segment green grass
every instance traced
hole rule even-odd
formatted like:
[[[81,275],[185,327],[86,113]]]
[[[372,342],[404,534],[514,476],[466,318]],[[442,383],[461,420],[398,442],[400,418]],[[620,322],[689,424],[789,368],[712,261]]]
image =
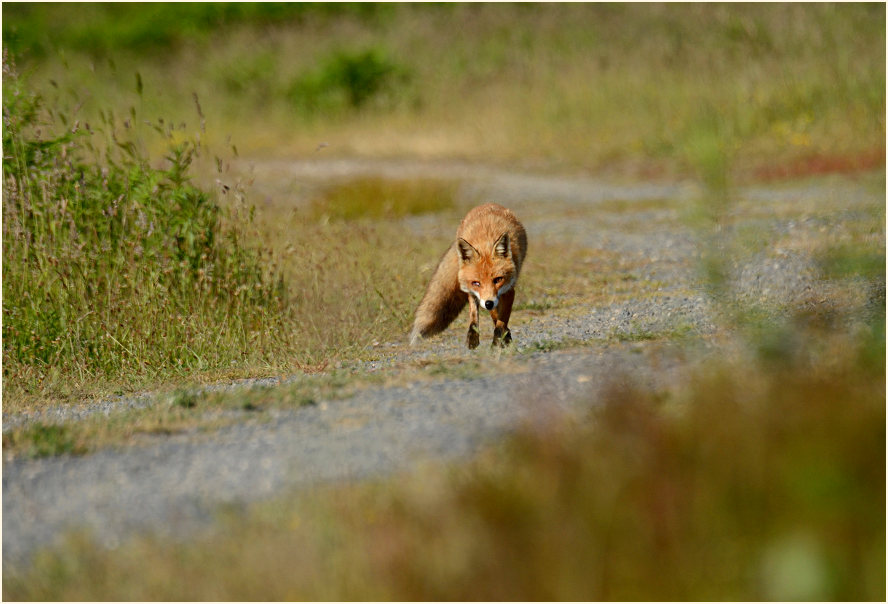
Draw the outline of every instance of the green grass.
[[[168,144],[163,158],[148,157],[133,131],[136,112],[122,120],[109,113],[95,129],[72,118],[65,107],[47,107],[14,72],[12,66],[4,63],[4,102],[3,309],[4,381],[7,396],[60,395],[77,391],[79,385],[117,382],[121,374],[131,383],[238,364],[250,344],[259,349],[274,342],[270,327],[281,327],[287,292],[279,273],[263,256],[263,250],[245,242],[245,226],[235,224],[212,196],[190,183],[190,165],[204,149],[194,138],[183,138],[181,128],[160,122],[152,126]]]
[[[602,404],[584,415],[531,426],[467,464],[448,469],[436,467],[378,483],[333,487],[221,513],[215,531],[184,543],[134,537],[111,552],[97,547],[87,535],[71,534],[64,545],[40,554],[28,569],[4,566],[4,598],[29,600],[206,599],[235,600],[883,600],[885,596],[885,440],[884,339],[856,339],[843,332],[801,332],[778,359],[763,357],[712,360],[677,388],[656,392],[615,386]],[[860,362],[875,353],[874,363]]]

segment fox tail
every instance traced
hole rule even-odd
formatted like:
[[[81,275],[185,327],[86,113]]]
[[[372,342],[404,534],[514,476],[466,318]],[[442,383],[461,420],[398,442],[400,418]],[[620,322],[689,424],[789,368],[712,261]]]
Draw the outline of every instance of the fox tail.
[[[431,279],[426,292],[416,311],[414,323],[409,338],[411,345],[416,343],[419,339],[429,337],[441,332],[448,327],[459,314],[467,303],[468,299],[467,294],[461,291],[458,282],[459,258],[455,241],[443,255]]]

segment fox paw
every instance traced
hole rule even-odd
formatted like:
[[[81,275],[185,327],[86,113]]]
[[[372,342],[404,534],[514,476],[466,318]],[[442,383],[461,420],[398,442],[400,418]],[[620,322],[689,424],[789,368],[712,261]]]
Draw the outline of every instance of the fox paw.
[[[511,331],[507,328],[495,328],[494,331],[492,345],[493,346],[499,345],[500,347],[504,347],[508,345],[512,342]]]
[[[475,325],[470,325],[467,335],[466,342],[468,349],[474,349],[478,347],[480,342],[480,339],[478,327]]]

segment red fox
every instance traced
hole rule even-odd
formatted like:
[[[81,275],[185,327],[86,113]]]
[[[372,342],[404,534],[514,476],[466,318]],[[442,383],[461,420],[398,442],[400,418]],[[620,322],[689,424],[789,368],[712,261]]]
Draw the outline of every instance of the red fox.
[[[415,343],[419,338],[432,336],[446,329],[462,310],[466,303],[470,302],[469,326],[466,341],[468,348],[473,349],[479,345],[479,310],[483,308],[489,311],[494,324],[493,345],[505,346],[512,340],[508,324],[515,295],[515,287],[527,249],[527,239],[524,227],[510,210],[498,204],[489,203],[471,209],[459,225],[454,243],[447,249],[434,272],[425,294],[415,313],[415,319],[410,336],[410,344]]]

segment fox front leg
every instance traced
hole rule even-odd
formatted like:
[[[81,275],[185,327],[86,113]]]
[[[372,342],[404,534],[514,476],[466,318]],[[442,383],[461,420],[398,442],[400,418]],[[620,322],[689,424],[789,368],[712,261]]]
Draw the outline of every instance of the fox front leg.
[[[508,324],[515,295],[514,289],[513,289],[500,296],[496,309],[491,310],[491,315],[494,325],[494,329],[492,346],[498,346],[503,347],[511,343],[512,339]]]
[[[470,320],[467,335],[466,342],[468,349],[474,349],[478,347],[480,342],[479,313],[479,300],[473,295],[469,293],[469,316]]]

